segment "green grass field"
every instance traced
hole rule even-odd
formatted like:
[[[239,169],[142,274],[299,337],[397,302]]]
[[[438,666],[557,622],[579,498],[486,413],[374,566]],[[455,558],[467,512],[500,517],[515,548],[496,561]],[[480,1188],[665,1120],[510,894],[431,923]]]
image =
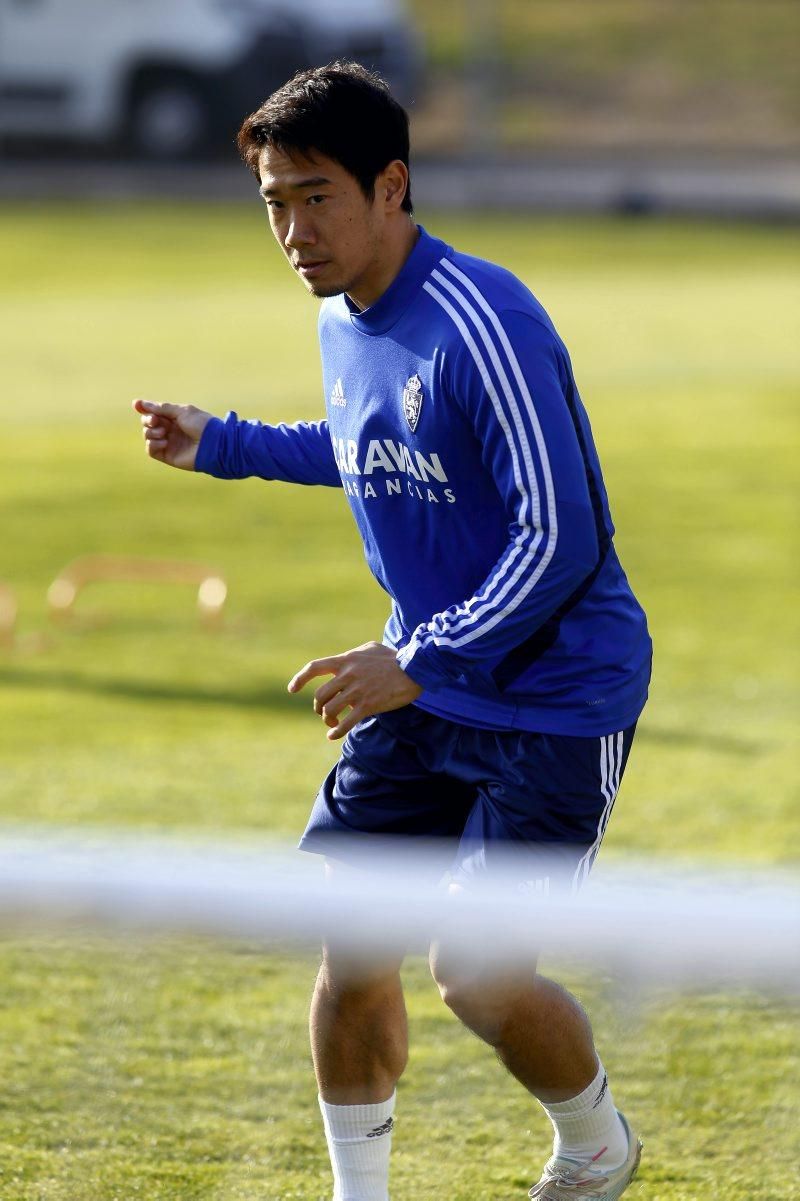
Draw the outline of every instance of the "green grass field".
[[[336,492],[194,478],[146,461],[129,399],[138,394],[274,420],[322,413],[313,304],[279,259],[256,201],[251,208],[192,205],[5,209],[0,214],[4,524],[0,574],[21,604],[16,643],[0,655],[0,820],[296,837],[320,777],[335,757],[305,699],[287,697],[284,682],[304,660],[380,636],[386,600],[368,577],[343,498]],[[648,611],[657,652],[653,692],[599,864],[629,853],[797,868],[800,850],[792,741],[796,725],[798,607],[792,474],[797,455],[797,233],[786,228],[426,215],[426,224],[461,247],[510,265],[544,301],[568,343],[602,456],[624,565]],[[315,963],[202,941],[39,936],[0,941],[0,1197],[5,1201],[168,1200],[326,1201],[331,1193],[304,1030]],[[635,1196],[645,1201],[783,1201],[797,1171],[799,1007],[773,994],[646,991],[570,968],[565,977],[589,1006],[617,1099],[642,1128],[647,1148]],[[407,967],[413,1059],[400,1091],[392,1186],[396,1201],[513,1201],[524,1196],[547,1154],[549,1127],[534,1105],[443,1009],[420,961]],[[73,556],[94,551],[194,558],[219,566],[231,586],[225,626],[214,635],[197,627],[191,588],[98,586],[81,598],[73,627],[47,624],[46,586]]]

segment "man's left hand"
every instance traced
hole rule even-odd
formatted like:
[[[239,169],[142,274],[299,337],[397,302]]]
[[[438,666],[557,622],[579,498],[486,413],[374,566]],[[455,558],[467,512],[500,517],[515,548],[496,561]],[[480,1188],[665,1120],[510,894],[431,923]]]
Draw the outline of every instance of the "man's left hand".
[[[377,642],[370,642],[344,653],[308,662],[288,683],[289,693],[297,693],[312,679],[327,675],[333,676],[315,691],[313,708],[329,728],[327,739],[334,740],[341,738],[361,720],[375,714],[400,708],[417,698],[424,690],[396,664],[396,651]]]

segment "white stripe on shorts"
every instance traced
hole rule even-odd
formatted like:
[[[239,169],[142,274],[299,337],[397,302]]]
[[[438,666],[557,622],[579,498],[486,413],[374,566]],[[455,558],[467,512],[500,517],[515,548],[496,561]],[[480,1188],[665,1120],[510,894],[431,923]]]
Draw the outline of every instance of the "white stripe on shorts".
[[[572,889],[576,893],[583,884],[588,876],[604,836],[620,784],[620,777],[623,755],[623,730],[600,738],[600,756],[601,790],[605,799],[605,805],[599,820],[596,839],[581,859],[574,875]]]

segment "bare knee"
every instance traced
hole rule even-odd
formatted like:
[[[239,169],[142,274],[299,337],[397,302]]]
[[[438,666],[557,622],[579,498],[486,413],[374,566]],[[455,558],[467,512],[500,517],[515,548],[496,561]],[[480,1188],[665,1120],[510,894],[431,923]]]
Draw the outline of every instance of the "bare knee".
[[[532,987],[535,976],[535,966],[524,977],[503,975],[478,967],[472,972],[459,963],[455,963],[438,945],[431,949],[429,964],[432,974],[443,1000],[459,1020],[489,1045],[499,1049],[504,1041],[504,1030],[519,1008],[521,998]]]
[[[402,962],[400,958],[377,962],[372,958],[361,958],[350,953],[344,953],[330,945],[325,944],[317,984],[318,990],[324,990],[331,1000],[337,1003],[377,1001],[388,993],[403,995],[399,973]]]

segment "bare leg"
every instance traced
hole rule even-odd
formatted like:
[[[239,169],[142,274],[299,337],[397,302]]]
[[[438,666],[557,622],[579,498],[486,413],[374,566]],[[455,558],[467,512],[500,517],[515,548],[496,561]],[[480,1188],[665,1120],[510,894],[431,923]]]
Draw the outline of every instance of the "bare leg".
[[[533,965],[526,977],[518,973],[500,977],[496,971],[459,972],[439,946],[432,949],[431,967],[445,1001],[465,1025],[494,1048],[502,1063],[545,1107],[555,1131],[554,1154],[580,1165],[603,1157],[603,1168],[629,1172],[634,1168],[631,1153],[635,1145],[616,1110],[595,1050],[589,1021],[579,1003],[559,985],[536,974]]]
[[[312,1000],[310,1020],[311,1045],[334,1183],[334,1197],[342,1201],[387,1201],[395,1087],[407,1060],[407,1020],[397,961],[380,967],[346,959],[327,946]]]
[[[320,1096],[332,1105],[359,1105],[381,1102],[390,1097],[406,1065],[408,1050],[407,1020],[398,963],[368,969],[338,957],[330,948],[326,948],[312,1000],[310,1019],[311,1048]]]
[[[598,1071],[598,1062],[588,1018],[579,1003],[561,986],[536,974],[533,966],[526,976],[471,975],[467,977],[448,966],[447,957],[440,947],[433,947],[431,958],[431,969],[446,1003],[466,1026],[494,1048],[506,1068],[540,1101],[556,1102],[573,1098],[589,1085]]]

